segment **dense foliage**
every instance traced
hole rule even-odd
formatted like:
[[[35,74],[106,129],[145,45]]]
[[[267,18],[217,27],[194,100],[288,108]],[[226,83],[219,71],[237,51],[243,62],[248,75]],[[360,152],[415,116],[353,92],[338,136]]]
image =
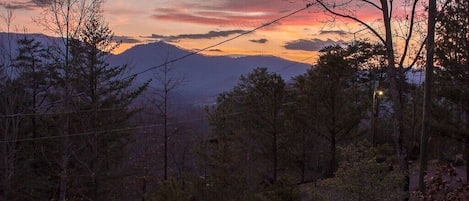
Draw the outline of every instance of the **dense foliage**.
[[[305,73],[293,78],[283,78],[279,72],[270,72],[267,67],[259,67],[240,77],[239,83],[230,90],[218,95],[215,104],[204,107],[177,108],[172,102],[172,90],[180,82],[169,74],[172,67],[166,64],[157,74],[156,93],[147,93],[148,81],[136,85],[136,76],[128,74],[128,65],[110,66],[106,58],[119,46],[101,14],[101,1],[77,0],[67,12],[50,12],[65,6],[64,1],[51,1],[60,7],[51,7],[48,14],[61,17],[55,24],[48,20],[47,28],[61,33],[58,44],[46,44],[23,35],[15,40],[17,48],[9,51],[0,47],[0,200],[142,200],[209,201],[228,200],[265,201],[270,200],[287,201],[308,200],[398,200],[409,196],[402,187],[409,187],[406,178],[412,177],[414,167],[409,165],[409,160],[418,160],[420,122],[422,106],[422,88],[420,83],[404,82],[403,58],[397,68],[387,69],[392,52],[381,44],[364,41],[326,47],[321,50],[317,61]],[[469,5],[468,1],[447,0],[438,15],[435,57],[435,96],[433,100],[432,125],[429,158],[457,164],[461,161],[459,154],[467,161],[469,154],[468,118],[469,114],[469,66],[468,13]],[[446,168],[430,168],[427,184],[428,193],[417,192],[411,199],[428,200],[462,200],[467,193],[467,183],[448,183],[445,179],[456,175],[453,165]],[[384,93],[377,97],[378,90]]]

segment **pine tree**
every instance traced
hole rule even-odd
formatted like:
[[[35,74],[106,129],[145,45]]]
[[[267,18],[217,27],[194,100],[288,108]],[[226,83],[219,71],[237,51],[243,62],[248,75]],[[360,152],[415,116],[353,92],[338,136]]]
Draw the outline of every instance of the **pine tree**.
[[[332,176],[337,167],[336,150],[339,143],[357,133],[358,125],[364,116],[368,102],[363,93],[357,78],[357,69],[352,67],[347,58],[349,54],[346,50],[338,46],[332,46],[321,49],[321,54],[317,65],[308,70],[306,74],[296,77],[293,85],[300,107],[298,108],[300,114],[311,121],[309,130],[313,133],[329,143],[330,152],[329,150],[330,157],[328,169],[326,176]]]
[[[24,38],[18,40],[18,55],[13,62],[13,67],[16,72],[18,82],[22,82],[21,86],[25,93],[24,102],[25,110],[21,115],[23,121],[21,125],[24,138],[34,139],[42,137],[47,137],[47,116],[42,115],[47,112],[48,107],[43,107],[48,104],[47,100],[51,83],[50,76],[53,71],[49,67],[50,55],[46,47],[41,43],[32,38]],[[44,156],[48,154],[47,151],[48,145],[42,140],[34,140],[17,143],[22,145],[21,151],[16,154],[21,158],[17,166],[20,171],[15,185],[19,187],[19,190],[27,193],[19,193],[18,199],[25,200],[35,200],[43,198],[47,195],[49,186],[47,177],[49,176],[49,167]]]
[[[275,73],[268,72],[266,68],[257,68],[249,74],[241,76],[239,84],[230,91],[220,95],[217,100],[217,105],[210,113],[210,124],[214,127],[209,141],[212,142],[210,147],[209,162],[211,168],[209,172],[211,180],[219,191],[214,192],[219,196],[232,195],[234,200],[244,199],[242,200],[252,199],[255,194],[270,188],[281,177],[279,173],[285,159],[280,157],[284,151],[285,138],[283,109],[286,98],[285,83],[281,77]]]
[[[71,44],[71,63],[72,67],[71,76],[71,89],[76,93],[82,92],[79,98],[73,101],[74,111],[78,114],[72,116],[72,127],[75,132],[91,134],[80,138],[80,147],[77,151],[75,165],[79,167],[78,173],[89,174],[89,179],[78,180],[78,189],[85,189],[81,192],[77,191],[77,196],[83,194],[95,200],[114,199],[118,196],[118,189],[114,188],[113,184],[122,182],[122,172],[116,168],[123,162],[124,147],[132,138],[129,132],[119,130],[130,127],[129,120],[137,110],[129,108],[133,101],[146,89],[148,82],[140,86],[133,86],[136,76],[125,76],[127,66],[110,66],[106,60],[111,51],[118,46],[113,39],[113,33],[104,22],[100,15],[94,15],[85,25],[78,38],[73,40]]]

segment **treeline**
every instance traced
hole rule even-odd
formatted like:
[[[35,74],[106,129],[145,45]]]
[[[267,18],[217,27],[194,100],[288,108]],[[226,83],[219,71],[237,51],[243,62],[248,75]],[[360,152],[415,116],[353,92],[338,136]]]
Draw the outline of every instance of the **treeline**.
[[[120,199],[123,193],[118,186],[123,184],[120,179],[125,173],[122,167],[126,147],[133,138],[131,131],[123,129],[130,125],[129,119],[138,111],[128,106],[147,88],[148,83],[138,86],[134,84],[135,76],[126,76],[127,66],[109,66],[105,59],[117,45],[110,30],[101,15],[101,1],[55,1],[45,7],[42,23],[48,28],[62,34],[59,40],[45,44],[25,36],[17,38],[8,37],[8,42],[2,49],[0,96],[1,169],[0,200],[113,200]],[[8,46],[16,43],[18,48],[11,50]]]
[[[300,200],[305,193],[311,193],[315,200],[398,200],[409,196],[409,176],[416,165],[402,164],[402,159],[418,160],[421,127],[423,90],[421,83],[403,82],[393,83],[394,75],[390,75],[387,47],[367,41],[355,41],[349,44],[326,47],[320,51],[318,61],[306,73],[285,81],[278,73],[260,67],[241,77],[239,83],[231,90],[219,95],[215,105],[207,107],[204,112],[197,108],[185,109],[176,114],[170,93],[182,82],[171,76],[169,64],[155,71],[156,89],[149,88],[150,80],[141,85],[135,83],[136,76],[127,74],[128,66],[110,66],[105,59],[118,46],[101,13],[102,1],[54,1],[44,8],[43,25],[61,36],[61,40],[53,44],[44,44],[32,38],[23,37],[9,43],[16,43],[18,48],[14,50],[3,48],[0,72],[0,156],[0,200],[182,200]],[[466,162],[469,154],[469,138],[467,117],[469,113],[469,64],[468,15],[469,3],[461,1],[449,1],[437,16],[436,32],[434,97],[432,101],[430,153],[428,158],[452,162],[457,161],[455,156],[462,153]],[[424,198],[434,193],[454,200],[468,190],[462,185],[457,193],[442,187],[438,181],[428,181],[429,194],[415,194]],[[396,138],[396,110],[389,87],[398,86],[402,123],[397,126],[402,137]],[[184,117],[201,121],[182,121]],[[442,168],[437,174],[442,177],[445,172]],[[419,66],[400,70],[411,71]],[[412,72],[401,72],[406,76]]]

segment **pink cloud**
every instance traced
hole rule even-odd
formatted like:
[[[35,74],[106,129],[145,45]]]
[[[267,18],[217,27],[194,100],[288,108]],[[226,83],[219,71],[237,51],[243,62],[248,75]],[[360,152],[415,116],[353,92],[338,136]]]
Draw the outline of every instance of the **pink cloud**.
[[[167,7],[158,7],[153,10],[152,18],[156,20],[187,23],[225,27],[248,28],[253,28],[269,22],[306,6],[307,1],[294,1],[296,3],[290,3],[293,1],[282,0],[254,0],[248,1],[218,0],[208,0],[201,3],[176,3]],[[280,21],[266,28],[266,30],[275,30],[282,29],[282,26],[313,26],[337,20],[339,26],[343,23],[354,23],[353,21],[342,18],[334,18],[328,15],[318,6],[313,6],[308,9]],[[367,6],[363,7],[357,7],[353,10],[344,9],[343,11],[347,11],[365,21],[370,22],[380,18],[382,14],[376,11],[376,8]]]
[[[155,13],[151,16],[155,19],[168,21],[181,22],[210,25],[252,27],[258,26],[282,16],[289,12],[301,8],[307,4],[299,3],[293,4],[286,1],[256,0],[248,1],[216,0],[208,2],[205,4],[182,4],[175,7],[161,7],[154,9]],[[289,24],[312,24],[304,20],[309,18],[305,17],[310,13],[304,12],[297,15],[300,16],[304,16],[299,18],[288,18],[282,21],[282,23]]]
[[[181,13],[174,13],[174,14],[167,15],[169,14],[161,15],[152,15],[152,17],[156,19],[163,20],[181,22],[185,22],[203,24],[225,24],[229,21],[226,19],[218,18],[204,17]]]

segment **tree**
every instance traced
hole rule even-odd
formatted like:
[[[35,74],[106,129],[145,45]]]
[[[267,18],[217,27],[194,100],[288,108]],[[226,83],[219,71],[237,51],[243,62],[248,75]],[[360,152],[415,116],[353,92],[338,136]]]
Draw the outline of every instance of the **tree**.
[[[329,149],[330,159],[326,176],[331,177],[336,169],[336,148],[339,143],[346,139],[350,139],[352,135],[357,134],[358,125],[364,117],[368,101],[364,97],[356,78],[357,69],[354,69],[346,58],[348,54],[346,50],[338,46],[332,46],[321,49],[321,54],[317,65],[310,69],[306,73],[295,78],[294,89],[300,105],[299,113],[305,113],[306,119],[310,119],[311,132],[317,135],[329,143]]]
[[[201,190],[208,191],[207,195],[210,195],[211,200],[218,200],[224,198],[228,198],[235,200],[247,199],[253,191],[248,184],[248,171],[252,166],[251,161],[247,159],[247,155],[252,155],[251,147],[245,141],[246,136],[244,136],[240,129],[242,112],[239,111],[241,104],[236,101],[237,95],[231,91],[220,94],[217,98],[217,103],[216,107],[209,111],[209,124],[213,127],[208,138],[208,150],[204,157],[207,161],[209,167],[208,176],[204,181],[209,188]],[[256,174],[250,174],[249,179],[259,183],[259,176]]]
[[[429,0],[428,21],[428,31],[427,46],[425,78],[423,110],[422,125],[422,129],[420,151],[420,159],[419,182],[419,187],[420,191],[425,192],[424,178],[425,172],[427,169],[427,149],[428,137],[430,133],[430,125],[431,103],[431,96],[433,80],[434,50],[435,39],[434,41],[436,18],[436,0]]]
[[[403,6],[410,6],[409,12],[396,12],[395,1],[391,0],[381,0],[377,3],[368,0],[350,1],[335,1],[313,0],[319,7],[334,17],[338,17],[350,20],[362,26],[384,46],[386,50],[387,65],[386,69],[389,80],[389,89],[393,111],[394,127],[393,131],[396,150],[401,170],[405,172],[409,171],[408,156],[408,151],[405,145],[405,132],[404,104],[406,100],[404,87],[406,78],[405,72],[414,67],[419,58],[424,45],[423,41],[424,37],[415,33],[419,28],[418,12],[419,8],[419,0],[405,1]],[[372,9],[383,17],[378,21],[368,22],[358,15],[361,8],[371,9],[365,12],[370,13]],[[408,192],[408,182],[404,186],[404,190]],[[416,51],[411,51],[411,48],[417,48]],[[396,30],[400,30],[400,33],[395,33]],[[412,43],[412,41],[420,41],[417,43]],[[401,47],[398,52],[397,46]]]
[[[69,108],[72,106],[70,102],[71,98],[76,98],[76,94],[72,94],[72,89],[70,85],[71,81],[71,74],[72,68],[70,60],[71,42],[72,39],[77,39],[82,29],[84,22],[90,19],[101,10],[102,0],[54,0],[47,1],[42,5],[43,12],[41,17],[36,21],[46,29],[57,35],[61,38],[62,43],[55,46],[55,56],[54,60],[56,61],[55,67],[57,74],[55,77],[56,84],[52,90],[56,92],[55,97],[51,102],[60,102],[62,108],[57,111],[64,111],[64,115],[60,119],[61,122],[55,125],[59,125],[58,132],[60,136],[60,148],[58,160],[60,174],[58,193],[58,201],[65,201],[67,198],[68,182],[70,178],[69,171],[70,163],[75,147],[69,137],[71,129],[70,120],[71,122]]]
[[[80,99],[72,101],[72,110],[78,113],[71,116],[73,132],[92,133],[91,135],[82,138],[71,163],[81,171],[86,170],[83,174],[89,174],[90,180],[73,182],[79,184],[78,189],[85,189],[75,192],[77,197],[83,195],[93,200],[114,199],[117,193],[112,184],[122,179],[121,173],[117,168],[122,161],[124,153],[124,147],[131,139],[128,132],[111,131],[129,126],[129,120],[137,110],[128,108],[130,104],[148,87],[148,82],[140,86],[132,86],[136,76],[125,76],[127,66],[110,66],[106,61],[107,56],[119,45],[114,42],[112,32],[103,20],[101,16],[97,13],[85,22],[78,39],[72,39],[70,51],[72,69],[70,74],[71,90],[75,92],[81,92]]]
[[[262,145],[264,154],[271,156],[272,170],[272,174],[271,178],[273,183],[276,183],[279,164],[279,145],[280,145],[283,132],[283,105],[285,98],[285,83],[279,74],[269,73],[266,68],[257,68],[251,73],[245,76],[241,76],[240,80],[241,82],[235,89],[242,97],[240,97],[243,101],[247,111],[245,122],[249,129],[252,129],[254,135],[258,135],[256,138],[262,141],[257,141],[258,145]]]
[[[174,133],[169,131],[170,107],[171,96],[173,92],[183,81],[172,77],[171,73],[172,67],[168,64],[168,58],[165,61],[166,64],[161,67],[155,75],[158,86],[154,94],[155,98],[151,101],[156,107],[158,114],[163,120],[163,127],[164,157],[163,166],[164,176],[164,180],[168,180],[168,147],[169,135]]]
[[[240,82],[232,91],[221,94],[218,98],[216,107],[209,112],[210,124],[214,127],[208,142],[212,142],[208,155],[210,179],[210,185],[214,185],[215,193],[218,199],[231,195],[234,200],[244,199],[242,200],[252,199],[255,194],[276,183],[279,178],[279,170],[284,159],[279,157],[284,150],[285,144],[285,138],[283,108],[286,95],[284,81],[278,74],[269,72],[264,68],[257,68],[249,74],[241,76]]]
[[[24,37],[18,40],[18,53],[12,64],[12,68],[15,72],[11,78],[14,80],[10,90],[14,90],[23,93],[22,100],[14,104],[22,104],[22,111],[9,118],[18,118],[20,121],[21,138],[29,138],[34,139],[46,136],[47,130],[45,117],[42,115],[47,112],[46,102],[48,95],[48,90],[51,84],[50,78],[51,72],[48,64],[50,56],[43,44],[32,39]],[[16,199],[31,200],[35,200],[46,194],[47,182],[45,171],[48,167],[42,154],[46,146],[42,141],[32,141],[30,142],[13,142],[20,148],[16,154],[18,161],[16,162],[17,174],[13,184],[16,188],[17,194],[21,194]],[[32,192],[30,194],[18,193],[22,191]],[[9,140],[15,140],[14,138]]]
[[[15,187],[15,180],[18,179],[18,174],[21,163],[20,151],[24,148],[24,144],[15,141],[25,137],[22,126],[24,119],[22,115],[18,115],[27,111],[27,99],[28,95],[23,86],[20,80],[8,77],[0,83],[0,107],[1,123],[0,132],[2,135],[1,149],[2,160],[0,164],[1,169],[1,182],[2,190],[0,199],[5,200],[10,200],[14,199],[15,192],[19,189]]]
[[[307,94],[302,84],[300,88],[288,87],[288,97],[289,97],[285,106],[285,124],[287,136],[289,144],[295,146],[288,146],[286,154],[288,155],[287,161],[291,162],[286,166],[295,170],[299,170],[299,183],[308,182],[313,178],[308,178],[308,175],[314,170],[319,171],[320,165],[319,165],[321,157],[320,150],[323,150],[318,137],[314,132],[313,125],[313,120],[309,118],[310,114],[305,111],[310,111],[308,107],[309,104],[306,98],[301,97]]]
[[[36,122],[38,118],[37,114],[39,109],[45,102],[47,98],[48,90],[51,84],[50,78],[53,71],[48,64],[50,61],[50,55],[46,47],[40,42],[35,41],[32,37],[31,39],[24,37],[18,41],[18,55],[15,59],[13,65],[15,67],[20,79],[25,83],[25,88],[30,91],[31,95],[30,113],[32,113],[31,117],[32,137],[34,138],[38,137],[37,126],[38,126]]]
[[[1,182],[3,191],[1,194],[0,199],[5,200],[34,200],[40,197],[43,191],[34,191],[33,189],[47,188],[47,181],[43,174],[47,168],[39,153],[43,147],[43,144],[39,142],[26,142],[17,140],[28,138],[34,138],[39,137],[44,130],[40,124],[41,119],[39,114],[46,111],[41,107],[45,100],[49,83],[47,79],[48,72],[47,67],[47,59],[48,55],[44,46],[39,42],[25,37],[15,41],[18,45],[18,50],[12,50],[13,40],[10,33],[7,33],[7,41],[3,41],[6,48],[2,47],[2,56],[0,94],[0,133],[2,133],[2,161],[0,166],[2,174]],[[13,12],[9,10],[6,16],[2,15],[7,25],[9,31],[12,22]]]
[[[465,143],[465,149],[463,152],[465,156],[465,160],[469,161],[469,132],[467,118],[469,115],[469,92],[467,89],[469,86],[469,38],[467,34],[469,30],[468,21],[469,2],[465,1],[447,0],[443,6],[437,17],[435,45],[436,72],[435,77],[435,93],[438,98],[438,106],[443,107],[443,113],[434,113],[434,127],[436,131],[448,137],[455,138]],[[469,173],[469,165],[465,171]],[[469,178],[469,174],[467,174],[467,178]]]

